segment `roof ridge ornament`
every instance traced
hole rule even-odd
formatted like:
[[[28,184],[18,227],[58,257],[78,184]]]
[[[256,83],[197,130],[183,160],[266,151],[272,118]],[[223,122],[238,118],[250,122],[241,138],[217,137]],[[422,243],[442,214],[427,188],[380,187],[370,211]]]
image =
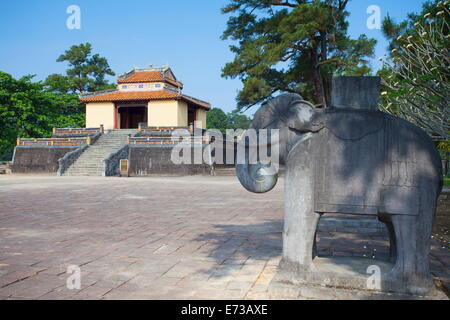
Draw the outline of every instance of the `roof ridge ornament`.
[[[148,68],[140,68],[136,66],[132,66],[134,67],[129,71],[119,75],[118,78],[119,80],[122,79],[126,78],[135,73],[142,72],[160,72],[161,76],[163,76],[166,71],[170,70],[170,67],[168,63],[166,64],[165,64],[161,67],[154,67],[153,63],[152,65],[151,63]]]

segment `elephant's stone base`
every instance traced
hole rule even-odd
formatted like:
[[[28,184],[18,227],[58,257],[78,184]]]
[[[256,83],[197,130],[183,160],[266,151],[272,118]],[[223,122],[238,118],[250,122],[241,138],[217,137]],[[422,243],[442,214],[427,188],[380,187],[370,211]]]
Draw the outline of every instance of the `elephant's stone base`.
[[[299,299],[340,300],[448,300],[447,296],[442,292],[436,289],[431,282],[431,287],[422,288],[428,293],[422,295],[408,294],[404,284],[399,281],[388,278],[393,265],[387,262],[353,257],[334,257],[330,258],[314,258],[314,270],[304,271],[290,263],[282,261],[278,272],[270,284],[269,293],[271,299],[288,299],[292,300]],[[371,281],[375,275],[367,272],[370,265],[379,267],[381,277],[379,289],[368,289],[377,282]]]

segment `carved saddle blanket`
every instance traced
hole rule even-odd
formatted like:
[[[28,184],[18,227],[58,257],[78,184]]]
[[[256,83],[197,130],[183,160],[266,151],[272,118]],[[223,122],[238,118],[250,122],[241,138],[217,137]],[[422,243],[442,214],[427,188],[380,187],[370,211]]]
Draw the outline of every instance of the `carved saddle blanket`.
[[[354,214],[373,214],[384,213],[417,215],[419,208],[419,200],[417,196],[416,147],[414,143],[408,143],[408,135],[412,135],[410,128],[396,118],[381,112],[375,111],[370,112],[366,111],[337,110],[323,114],[325,128],[318,133],[319,145],[315,152],[315,212],[336,212]]]

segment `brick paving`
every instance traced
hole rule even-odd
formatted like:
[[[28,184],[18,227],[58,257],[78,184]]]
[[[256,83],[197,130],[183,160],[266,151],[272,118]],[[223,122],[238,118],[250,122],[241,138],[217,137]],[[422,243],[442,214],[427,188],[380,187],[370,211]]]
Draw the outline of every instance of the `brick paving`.
[[[267,299],[267,286],[274,275],[281,256],[282,242],[282,183],[273,191],[264,195],[251,194],[243,189],[234,177],[172,177],[126,178],[23,176],[22,176],[0,176],[0,299]],[[322,255],[347,255],[385,258],[388,252],[386,238],[382,235],[341,234],[334,232],[320,232],[318,248]],[[449,285],[450,252],[433,242],[431,260],[432,273]],[[66,272],[69,265],[78,265],[81,270],[81,289],[67,290],[66,281],[69,276]]]

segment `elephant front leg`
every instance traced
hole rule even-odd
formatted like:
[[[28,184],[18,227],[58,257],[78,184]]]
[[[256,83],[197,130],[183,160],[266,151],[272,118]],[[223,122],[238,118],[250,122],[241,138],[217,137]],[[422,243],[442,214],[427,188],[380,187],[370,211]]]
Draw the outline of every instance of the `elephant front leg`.
[[[318,223],[321,215],[315,211],[314,200],[314,163],[312,158],[314,145],[311,139],[303,142],[289,154],[285,179],[284,195],[285,199],[284,203],[285,207],[284,216],[285,223],[283,237],[283,263],[287,270],[295,270],[308,272],[314,270],[313,255],[314,241]]]
[[[316,231],[321,215],[315,212],[310,212],[299,217],[295,223],[286,224],[283,237],[284,245],[284,251],[283,256],[284,260],[292,264],[301,271],[309,271],[314,269],[313,260],[315,253],[315,247]]]

